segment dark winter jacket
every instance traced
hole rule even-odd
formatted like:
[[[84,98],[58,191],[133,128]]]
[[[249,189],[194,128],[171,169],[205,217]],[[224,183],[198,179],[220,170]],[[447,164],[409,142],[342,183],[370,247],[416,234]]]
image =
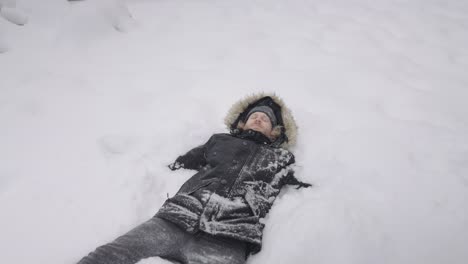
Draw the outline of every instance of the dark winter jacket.
[[[264,226],[259,220],[266,216],[281,188],[286,184],[292,184],[301,187],[308,187],[309,185],[298,181],[293,174],[292,165],[295,161],[294,156],[290,151],[277,146],[261,133],[250,130],[226,134],[215,134],[204,144],[191,150],[178,158],[169,168],[174,169],[183,168],[197,170],[196,174],[186,181],[174,197],[168,199],[156,215],[178,225],[188,232],[193,233],[201,231],[216,235],[228,237],[248,242],[252,253],[258,252],[261,248],[262,231]]]

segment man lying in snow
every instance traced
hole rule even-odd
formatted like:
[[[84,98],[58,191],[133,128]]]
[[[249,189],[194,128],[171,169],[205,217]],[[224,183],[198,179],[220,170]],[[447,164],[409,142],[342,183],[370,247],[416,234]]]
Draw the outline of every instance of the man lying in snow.
[[[280,98],[274,95],[257,94],[243,99],[233,105],[225,120],[231,134],[214,134],[205,144],[191,150],[184,155],[178,157],[169,167],[173,171],[181,168],[197,170],[196,174],[186,181],[174,197],[168,199],[156,215],[151,219],[110,243],[100,247],[81,260],[78,264],[125,264],[136,263],[141,259],[156,256],[182,263],[202,263],[206,264],[223,263],[244,263],[250,253],[254,254],[260,251],[264,224],[259,221],[265,217],[283,186],[287,184],[307,188],[311,185],[299,181],[294,177],[291,165],[295,162],[293,154],[286,149],[295,143],[297,128],[291,113]]]

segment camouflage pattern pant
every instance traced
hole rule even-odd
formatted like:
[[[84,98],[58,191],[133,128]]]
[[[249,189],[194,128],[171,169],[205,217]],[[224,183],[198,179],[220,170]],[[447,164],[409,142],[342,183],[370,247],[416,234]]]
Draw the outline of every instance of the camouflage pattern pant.
[[[153,218],[142,224],[110,243],[99,247],[88,255],[79,261],[78,264],[133,264],[142,259],[156,256],[167,259],[176,263],[191,264],[217,264],[223,263],[238,264],[245,263],[247,247],[245,243],[237,240],[216,237],[205,233],[190,234],[168,221],[154,216]]]

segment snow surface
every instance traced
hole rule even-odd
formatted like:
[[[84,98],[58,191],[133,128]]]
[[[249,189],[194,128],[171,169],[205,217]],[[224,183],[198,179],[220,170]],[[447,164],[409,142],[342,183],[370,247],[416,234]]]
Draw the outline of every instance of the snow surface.
[[[2,263],[74,263],[96,247],[113,239],[154,215],[168,195],[173,195],[193,171],[171,172],[166,166],[180,154],[207,140],[212,133],[225,131],[221,121],[230,105],[244,95],[259,91],[277,92],[291,108],[300,127],[298,145],[295,149],[299,179],[315,184],[314,189],[287,189],[280,195],[267,219],[263,251],[249,259],[247,263],[398,263],[463,264],[468,258],[468,15],[468,2],[456,0],[332,0],[328,1],[308,0],[157,0],[122,1],[100,0],[70,3],[60,0],[1,0],[0,4],[8,3],[9,14],[19,14],[28,24],[20,26],[0,17],[0,258]],[[153,257],[139,263],[168,263]]]

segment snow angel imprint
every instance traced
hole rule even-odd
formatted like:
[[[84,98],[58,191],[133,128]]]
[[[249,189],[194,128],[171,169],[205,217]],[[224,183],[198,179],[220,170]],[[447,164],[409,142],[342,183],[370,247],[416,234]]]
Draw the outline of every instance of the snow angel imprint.
[[[185,182],[174,196],[167,199],[155,216],[112,242],[99,247],[81,260],[78,264],[128,264],[135,263],[144,258],[158,256],[179,263],[244,263],[249,255],[260,251],[262,244],[263,218],[267,215],[275,199],[284,185],[295,185],[299,188],[311,186],[296,179],[292,167],[295,161],[293,154],[288,150],[296,141],[297,127],[290,111],[279,97],[262,93],[246,97],[233,105],[225,119],[229,132],[212,135],[205,144],[194,148],[178,158],[168,166],[171,170],[184,169],[196,170],[195,174]]]

